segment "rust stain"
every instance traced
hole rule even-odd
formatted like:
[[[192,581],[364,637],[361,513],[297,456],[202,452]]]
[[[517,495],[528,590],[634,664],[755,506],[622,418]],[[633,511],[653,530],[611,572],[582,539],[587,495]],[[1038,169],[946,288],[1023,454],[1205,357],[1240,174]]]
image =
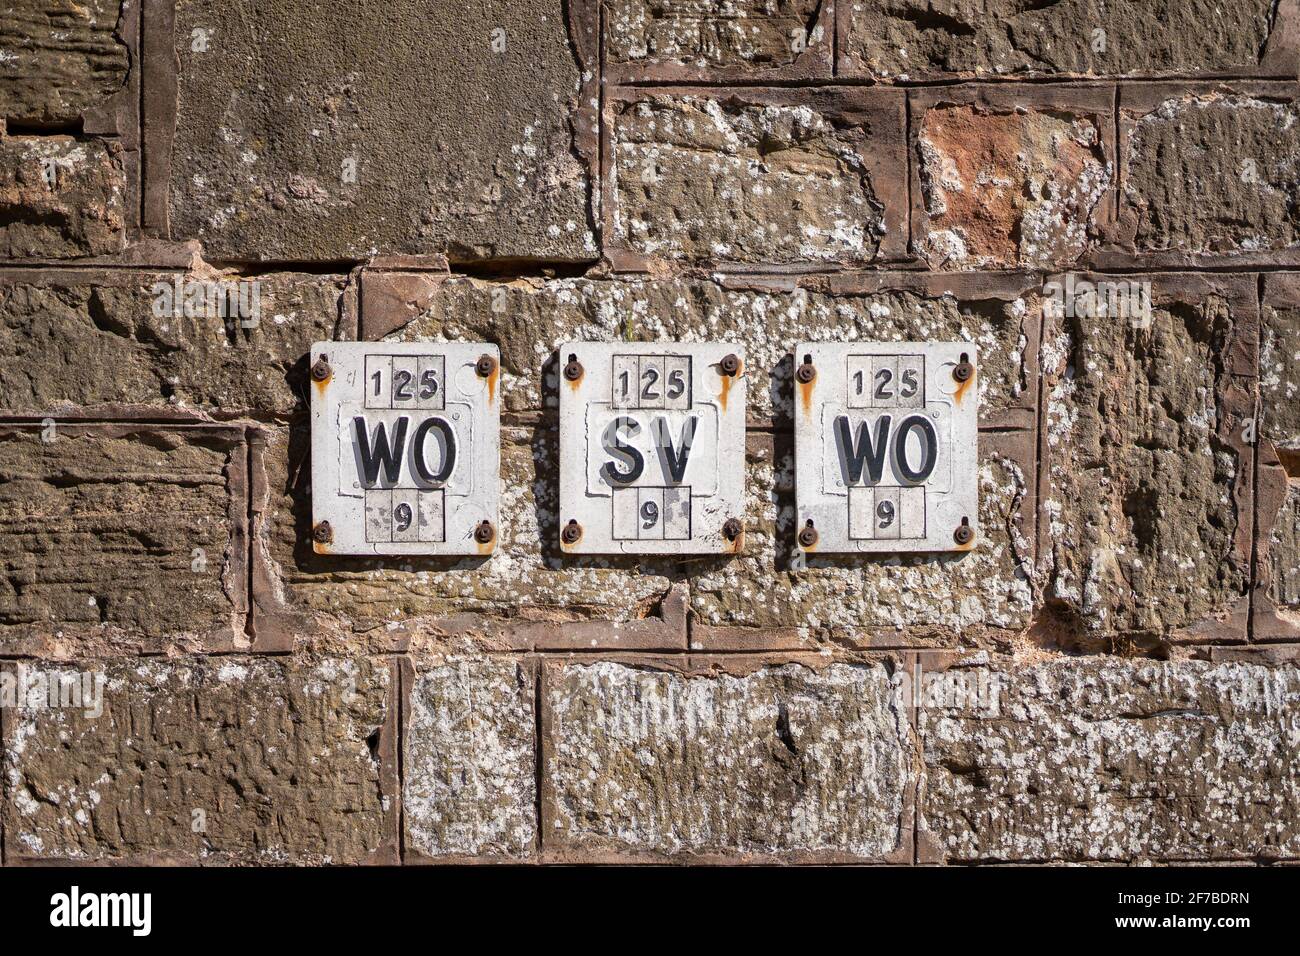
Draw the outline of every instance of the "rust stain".
[[[576,379],[572,380],[566,380],[570,388],[576,393],[579,389],[585,377],[585,372],[584,375],[580,376]]]
[[[496,537],[494,536],[493,540],[485,544],[481,543],[477,544],[478,555],[489,555],[494,552],[496,544]]]
[[[488,377],[489,404],[494,403],[498,377],[500,373],[499,363]]]
[[[735,554],[739,554],[743,552],[746,533],[742,530],[740,534],[732,541],[728,543],[731,553]]]
[[[323,380],[317,380],[313,378],[313,382],[317,390],[319,395],[323,398],[326,390],[332,380],[332,374]]]
[[[804,412],[806,417],[811,417],[812,413],[812,408],[813,392],[816,382],[816,374],[815,372],[812,381],[806,383],[796,382],[801,393],[801,400]]]
[[[966,393],[976,380],[977,376],[977,371],[973,371],[969,379],[959,385],[954,394],[954,400],[957,405],[961,404]]]
[[[734,376],[728,376],[720,372],[722,383],[721,391],[719,395],[719,401],[722,411],[725,413],[727,409],[730,390],[734,381],[738,379],[744,373],[744,363],[741,361]]]
[[[313,541],[313,552],[319,555],[329,555],[331,552],[328,544],[323,544],[319,542]]]

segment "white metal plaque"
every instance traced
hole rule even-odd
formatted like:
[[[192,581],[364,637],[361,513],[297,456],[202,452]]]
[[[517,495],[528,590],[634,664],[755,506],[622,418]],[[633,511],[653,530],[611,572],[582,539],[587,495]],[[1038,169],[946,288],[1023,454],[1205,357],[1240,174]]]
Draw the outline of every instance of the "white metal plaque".
[[[746,381],[742,350],[730,344],[612,343],[578,342],[560,347],[560,531],[562,551],[574,554],[637,553],[734,553],[742,548]]]
[[[978,531],[978,366],[975,346],[964,343],[801,343],[795,349],[796,490],[798,545],[806,553],[963,551],[973,547]]]
[[[311,353],[312,473],[313,539],[316,552],[347,555],[475,555],[492,553],[497,539],[499,487],[499,352],[495,345],[467,343],[317,342]]]

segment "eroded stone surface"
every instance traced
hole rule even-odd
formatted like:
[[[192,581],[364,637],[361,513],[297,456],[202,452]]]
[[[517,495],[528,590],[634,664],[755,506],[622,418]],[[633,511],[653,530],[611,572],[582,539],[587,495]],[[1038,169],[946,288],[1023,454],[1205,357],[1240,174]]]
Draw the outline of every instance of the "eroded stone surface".
[[[1065,659],[1023,668],[997,662],[984,677],[998,692],[986,701],[972,695],[918,710],[927,777],[920,817],[949,860],[971,861],[1201,859],[1300,856],[1300,777],[1294,757],[1300,742],[1300,670],[1239,664]],[[966,677],[977,679],[982,668],[967,668]]]
[[[377,740],[388,715],[389,666],[366,659],[192,658],[119,660],[72,665],[16,664],[15,686],[43,687],[67,674],[78,675],[78,687],[102,687],[102,708],[15,708],[6,712],[5,750],[7,850],[11,857],[90,862],[147,858],[238,864],[343,864],[363,862],[391,840],[388,820],[394,787],[382,772]]]
[[[744,344],[749,372],[748,418],[790,423],[793,394],[791,348],[798,341],[966,340],[978,344],[981,360],[980,409],[989,417],[1023,402],[1035,387],[1026,349],[1029,323],[1035,322],[1039,307],[1032,293],[928,294],[909,287],[869,293],[732,289],[714,282],[682,279],[597,281],[581,280],[490,282],[472,279],[366,275],[365,289],[387,289],[368,315],[379,315],[394,324],[406,322],[393,337],[405,339],[484,340],[501,347],[503,394],[507,411],[524,411],[558,407],[556,346],[573,339],[668,341],[724,340]]]
[[[703,4],[693,0],[610,0],[606,4],[606,54],[613,63],[676,64],[713,67],[724,66],[776,67],[791,64],[808,46],[823,39],[816,21],[822,6],[821,0],[740,0],[723,4]]]
[[[1237,440],[1245,419],[1226,405],[1234,382],[1226,366],[1232,338],[1249,319],[1223,295],[1186,290],[1169,301],[1157,301],[1147,316],[1091,315],[1081,309],[1061,318],[1044,343],[1043,367],[1047,392],[1046,451],[1043,512],[1047,599],[1060,605],[1087,634],[1099,636],[1131,632],[1166,634],[1227,613],[1246,592],[1249,558],[1238,551],[1234,542],[1250,505],[1239,483],[1249,482]]]
[[[861,69],[883,78],[923,77],[937,73],[980,74],[1072,74],[1119,75],[1217,73],[1246,74],[1262,65],[1265,46],[1275,25],[1275,0],[1242,0],[1229,4],[1213,0],[1051,0],[1045,3],[1027,3],[1022,0],[845,0],[851,14],[841,52]]]
[[[885,228],[884,201],[863,156],[874,147],[883,152],[891,131],[843,124],[807,106],[746,103],[706,97],[656,95],[636,102],[618,103],[613,114],[615,202],[612,238],[641,255],[670,259],[780,263],[811,261],[861,262],[875,259]]]
[[[427,856],[494,856],[519,857],[531,855],[536,826],[534,679],[517,658],[455,658],[419,670],[411,690],[405,739],[403,804],[407,847]]]
[[[588,665],[573,664],[548,672],[545,690],[549,715],[545,772],[550,793],[544,808],[545,841],[582,849],[669,854],[833,853],[862,858],[884,857],[902,846],[912,758],[907,717],[894,706],[889,676],[883,666],[835,664],[817,671],[796,665],[767,667],[744,676],[688,676],[603,662]]]
[[[928,111],[922,120],[917,143],[925,218],[920,224],[919,252],[935,269],[1040,267],[1075,262],[1090,247],[1098,204],[1109,188],[1112,171],[1102,148],[1100,118],[1037,110],[988,111],[968,106],[943,106]]]
[[[744,555],[702,568],[692,580],[692,605],[701,624],[728,627],[796,628],[809,637],[830,643],[851,640],[948,645],[1003,638],[1029,625],[1035,605],[1032,571],[1032,527],[1023,523],[1018,508],[1032,491],[1031,465],[990,445],[982,448],[979,475],[982,534],[970,553],[945,555],[808,556],[804,568],[793,553],[796,534],[793,443],[764,441],[755,436],[748,447],[746,488],[748,506]]]
[[[1269,594],[1277,607],[1295,614],[1300,611],[1300,481],[1293,478],[1288,482],[1287,492],[1273,528],[1268,552],[1271,563]]]
[[[118,642],[155,651],[166,641],[192,647],[223,633],[242,632],[246,565],[232,526],[236,515],[247,509],[233,472],[242,473],[244,449],[236,431],[110,426],[98,429],[51,423],[47,426],[0,428],[0,650],[31,653],[31,648],[75,652],[89,642]]]
[[[119,148],[97,140],[77,140],[70,136],[0,137],[0,259],[54,259],[113,254],[125,246],[125,175]],[[0,55],[0,77],[3,73],[3,59]]]
[[[579,260],[597,257],[589,213],[589,172],[579,153],[578,110],[583,79],[559,0],[499,0],[470,6],[451,0],[376,0],[323,6],[306,0],[283,0],[251,7],[182,0],[177,9],[176,48],[181,67],[178,122],[169,189],[172,237],[202,239],[209,258],[294,260],[359,258],[378,253],[448,253],[461,258],[514,256]]]
[[[251,279],[170,274],[143,275],[120,283],[110,276],[48,275],[35,281],[12,273],[0,279],[0,409],[45,414],[75,406],[81,409],[126,404],[233,414],[247,411],[280,414],[307,409],[308,351],[312,342],[335,337],[345,278],[285,273]]]
[[[86,110],[100,105],[124,86],[129,65],[128,50],[116,31],[123,4],[119,0],[10,0],[0,12],[0,118],[27,123],[75,122]]]
[[[1134,220],[1136,251],[1194,254],[1256,253],[1294,248],[1300,240],[1300,108],[1296,104],[1242,95],[1209,94],[1171,98],[1135,120],[1126,144],[1124,196]]]
[[[310,541],[311,511],[308,427],[273,431],[266,452],[270,511],[257,543],[279,598],[288,609],[312,615],[322,631],[349,627],[363,630],[382,625],[418,627],[424,621],[470,611],[523,621],[564,622],[588,619],[631,621],[652,616],[680,573],[678,562],[651,558],[594,558],[581,560],[560,556],[558,538],[558,431],[546,422],[535,427],[502,427],[499,545],[491,558],[444,559],[440,558],[378,559],[335,557],[314,554]]]
[[[1289,299],[1278,302],[1265,301],[1261,317],[1261,350],[1260,387],[1262,410],[1261,435],[1281,449],[1296,454],[1300,454],[1300,346],[1300,302]]]

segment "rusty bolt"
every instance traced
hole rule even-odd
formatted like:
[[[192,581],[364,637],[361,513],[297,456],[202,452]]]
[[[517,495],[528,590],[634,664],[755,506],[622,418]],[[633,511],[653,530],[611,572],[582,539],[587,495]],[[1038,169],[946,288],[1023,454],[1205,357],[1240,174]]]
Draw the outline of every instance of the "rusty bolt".
[[[314,380],[318,382],[322,382],[328,380],[332,374],[332,369],[327,359],[327,356],[322,354],[311,368],[311,375]]]
[[[582,364],[578,361],[576,355],[570,355],[569,359],[563,370],[563,375],[566,380],[571,382],[575,382],[582,378],[584,371]]]
[[[959,545],[965,545],[969,544],[974,540],[975,534],[969,523],[968,519],[963,518],[962,523],[955,529],[954,536],[954,541]]]
[[[484,354],[478,358],[475,367],[476,372],[479,377],[486,378],[490,377],[497,369],[497,362],[495,358],[489,354]]]
[[[974,373],[974,366],[968,361],[964,359],[955,366],[952,373],[954,380],[960,383],[964,383],[970,380]]]
[[[719,364],[721,372],[724,376],[732,377],[736,375],[740,368],[740,359],[733,353],[729,353],[721,359]]]
[[[321,521],[313,528],[313,539],[316,543],[323,544],[328,544],[332,542],[333,538],[333,532],[332,527],[328,521]]]
[[[577,543],[580,539],[582,535],[582,529],[576,520],[571,519],[561,532],[561,539],[564,544],[571,545]]]
[[[802,384],[809,384],[814,381],[816,374],[815,366],[809,360],[812,356],[806,356],[804,362],[797,367],[796,374],[796,380]]]
[[[743,526],[741,521],[735,518],[727,519],[722,528],[722,535],[729,541],[734,541],[740,536],[743,531]]]
[[[474,535],[475,541],[479,544],[484,545],[489,544],[495,539],[496,533],[491,521],[484,520],[475,528]]]
[[[814,526],[813,520],[809,519],[806,523],[805,527],[799,532],[798,538],[798,542],[800,546],[806,549],[814,547],[817,543],[819,539],[819,535]]]

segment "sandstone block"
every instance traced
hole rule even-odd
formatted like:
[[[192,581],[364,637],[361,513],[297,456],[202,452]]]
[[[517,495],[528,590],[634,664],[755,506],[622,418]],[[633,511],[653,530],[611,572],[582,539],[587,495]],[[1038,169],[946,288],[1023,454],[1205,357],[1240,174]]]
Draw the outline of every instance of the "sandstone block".
[[[1041,268],[1072,263],[1087,255],[1110,220],[1115,165],[1111,133],[1114,94],[1108,89],[1085,89],[1045,93],[1037,88],[986,91],[974,88],[919,94],[912,99],[913,116],[920,116],[914,127],[914,252],[936,270]]]
[[[1209,264],[1229,260],[1244,263],[1293,263],[1300,243],[1300,215],[1296,200],[1300,168],[1300,106],[1293,83],[1208,85],[1156,85],[1122,93],[1121,101],[1122,200],[1117,232],[1116,263],[1133,259],[1160,266]]]
[[[0,653],[57,656],[95,653],[111,646],[153,653],[173,648],[228,650],[243,640],[247,601],[247,544],[246,451],[242,429],[211,426],[77,425],[48,420],[44,425],[0,425]]]
[[[94,411],[115,415],[122,411],[171,416],[262,414],[286,415],[307,409],[308,349],[313,341],[351,335],[344,317],[346,278],[285,273],[247,279],[236,276],[114,271],[0,271],[0,410],[37,415]]]
[[[784,266],[815,263],[859,264],[900,258],[905,253],[906,216],[903,100],[891,91],[817,89],[796,91],[754,90],[723,95],[713,90],[681,89],[670,94],[629,91],[609,98],[606,105],[607,147],[604,199],[608,255],[618,264],[633,269],[658,261]]]
[[[126,177],[120,145],[92,139],[79,140],[69,136],[0,136],[0,211],[0,259],[60,259],[114,254],[124,248],[126,233]]]
[[[833,40],[833,3],[822,0],[744,0],[722,4],[697,2],[693,0],[607,0],[605,5],[607,76],[617,81],[640,80],[799,78],[830,75]]]
[[[9,665],[16,686],[47,687],[69,674],[83,678],[76,686],[102,689],[100,708],[18,706],[4,710],[5,835],[8,860],[90,863],[287,864],[323,865],[397,861],[395,723],[389,664],[364,658],[298,659],[236,656]]]
[[[1254,277],[1182,275],[1119,279],[1090,275],[1061,278],[1063,293],[1049,313],[1042,360],[1046,409],[1039,552],[1048,607],[1059,614],[1074,639],[1113,651],[1116,641],[1244,637],[1243,601],[1250,575],[1253,449],[1250,434],[1257,374],[1258,311]]]
[[[1068,76],[1250,75],[1295,77],[1298,5],[1292,0],[1246,0],[1228,5],[1211,0],[1074,0],[1027,4],[1018,0],[951,0],[938,4],[924,0],[840,0],[840,72],[849,75],[867,75],[884,80],[917,80],[956,76],[982,78],[1005,75]]]
[[[534,668],[519,658],[481,656],[425,661],[417,657],[408,675],[410,688],[406,704],[403,798],[407,853],[436,860],[478,857],[516,860],[533,856],[536,831]]]
[[[1300,854],[1300,782],[1293,754],[1300,721],[1300,672],[1293,666],[1271,668],[1241,663],[1167,662],[1104,658],[1055,660],[1024,667],[999,659],[964,666],[968,685],[994,688],[987,701],[967,694],[918,709],[926,778],[920,813],[923,847],[931,841],[940,859],[963,862],[1293,858]]]
[[[907,711],[893,701],[890,673],[879,663],[731,665],[693,671],[603,661],[549,665],[544,678],[543,845],[561,859],[711,859],[879,860],[909,855],[913,756]]]
[[[454,1],[378,0],[324,6],[304,0],[277,0],[257,7],[179,0],[175,21],[175,53],[180,65],[168,212],[172,238],[202,240],[208,259],[339,260],[386,254],[446,254],[458,259],[527,257],[584,261],[598,257],[591,218],[588,161],[594,152],[594,24],[586,4],[543,0],[501,0],[470,6]]]
[[[0,64],[0,119],[31,124],[72,123],[91,110],[102,106],[125,86],[130,58],[123,36],[126,29],[122,0],[11,0],[0,15]]]

